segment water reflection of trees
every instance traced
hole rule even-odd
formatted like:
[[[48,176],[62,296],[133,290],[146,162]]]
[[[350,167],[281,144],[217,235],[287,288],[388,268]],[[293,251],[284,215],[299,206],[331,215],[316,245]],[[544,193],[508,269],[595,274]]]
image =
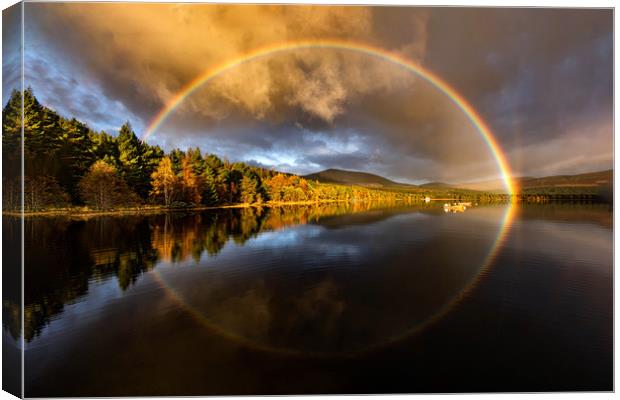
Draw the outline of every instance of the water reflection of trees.
[[[26,341],[31,341],[57,315],[63,312],[65,305],[74,303],[87,294],[90,282],[100,282],[115,276],[119,288],[124,291],[134,284],[142,273],[152,269],[158,261],[178,263],[192,259],[198,262],[203,255],[215,256],[230,242],[242,245],[262,231],[282,229],[287,226],[315,222],[324,217],[363,212],[378,208],[395,207],[401,204],[355,203],[334,202],[302,206],[288,206],[273,208],[234,208],[213,210],[196,213],[174,213],[151,216],[98,217],[80,220],[61,217],[47,218],[27,218],[24,226],[25,252],[24,333]],[[10,316],[19,314],[19,296],[14,296],[3,303],[4,327],[15,337],[19,336],[19,318]],[[5,217],[3,221],[7,244],[13,235],[19,244],[20,219]]]
[[[152,248],[148,221],[142,218],[131,217],[119,218],[106,217],[85,221],[70,220],[65,218],[39,219],[26,219],[24,225],[24,244],[25,248],[24,267],[24,338],[29,341],[38,335],[43,327],[56,315],[63,311],[65,304],[70,304],[87,293],[90,281],[101,281],[111,276],[115,276],[120,288],[124,290],[134,283],[141,273],[152,268],[157,260],[157,252]],[[4,325],[15,336],[19,334],[19,329],[14,327],[9,322]],[[5,224],[15,225],[21,222],[17,219],[5,219]],[[5,311],[11,308],[12,304],[3,304]]]
[[[288,226],[304,224],[315,222],[322,218],[363,212],[381,208],[402,206],[402,203],[374,203],[368,202],[360,203],[335,202],[300,206],[296,205],[283,206],[274,208],[233,208],[216,210],[206,213],[170,214],[152,220],[152,243],[162,261],[173,262],[187,261],[191,256],[197,263],[204,252],[212,257],[219,253],[229,241],[242,245],[262,231],[277,230]]]
[[[21,233],[19,221],[18,219],[3,218],[3,236],[2,240],[3,256],[2,277],[3,275],[3,304],[2,315],[3,327],[9,331],[11,335],[15,338],[19,337],[20,333],[21,319],[21,300],[22,296],[21,285],[22,280],[21,273]],[[10,223],[14,221],[18,223]]]

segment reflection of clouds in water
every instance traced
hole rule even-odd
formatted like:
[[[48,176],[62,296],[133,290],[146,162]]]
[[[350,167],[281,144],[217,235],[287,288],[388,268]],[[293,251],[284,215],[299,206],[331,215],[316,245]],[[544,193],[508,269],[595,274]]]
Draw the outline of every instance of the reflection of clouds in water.
[[[373,251],[378,250],[368,246],[369,240],[380,234],[387,225],[395,230],[406,229],[406,234],[400,236],[400,240],[414,241],[418,244],[432,240],[438,234],[437,227],[431,224],[431,215],[418,212],[385,216],[381,213],[377,213],[371,224],[367,219],[373,215],[369,212],[358,216],[335,217],[333,222],[338,221],[337,225],[333,226],[328,222],[328,226],[311,224],[289,227],[282,230],[261,232],[258,236],[247,241],[242,247],[248,251],[257,249],[281,251],[285,249],[303,245],[305,254],[313,254],[312,258],[307,257],[303,266],[317,266],[322,267],[325,261],[332,261],[336,259],[346,259],[348,265],[360,260]],[[412,222],[420,224],[420,229],[410,229]],[[365,247],[359,244],[366,243]],[[244,250],[238,248],[234,251]]]
[[[297,328],[309,325],[311,331],[317,333],[321,333],[324,338],[332,338],[339,326],[340,319],[345,308],[345,302],[339,295],[338,287],[332,279],[327,279],[308,289],[300,296],[293,300],[294,307],[297,312],[291,314],[287,324],[292,327]]]
[[[270,308],[270,293],[267,289],[263,280],[262,280],[238,296],[229,296],[211,311],[211,318],[219,324],[223,328],[250,339],[264,339],[269,331],[270,325],[272,318],[272,312]]]
[[[31,342],[27,341],[24,342],[25,349],[32,349],[41,346],[45,346],[49,340],[53,340],[60,335],[66,335],[70,330],[68,327],[87,321],[97,315],[97,311],[102,307],[102,304],[106,304],[122,297],[123,293],[116,280],[113,276],[109,276],[108,278],[100,282],[91,281],[88,294],[74,300],[73,303],[64,305],[62,314],[62,318],[56,317],[51,320]]]
[[[333,258],[334,257],[343,257],[341,256],[356,258],[362,255],[362,251],[359,245],[351,244],[335,244],[323,243],[317,245],[315,249],[320,253],[324,254],[327,257]]]
[[[322,227],[314,225],[304,225],[290,228],[284,230],[264,232],[244,244],[243,247],[249,250],[259,249],[264,250],[280,250],[284,248],[292,248],[299,245],[303,245],[306,252],[314,254],[319,258],[352,257],[356,258],[362,256],[362,250],[358,244],[352,243],[347,243],[325,239],[326,229]]]
[[[263,279],[259,279],[236,295],[227,293],[212,298],[206,306],[200,307],[200,314],[207,318],[210,323],[237,337],[267,346],[272,346],[277,343],[287,348],[319,347],[323,350],[332,346],[334,337],[339,337],[344,324],[342,320],[345,304],[337,285],[331,277],[315,283],[309,287],[291,292],[285,297],[282,292],[272,285],[268,286]],[[192,304],[183,299],[183,304]]]
[[[537,221],[528,221],[527,225],[522,223],[517,225],[516,235],[529,238],[538,238],[538,240],[528,240],[528,247],[526,251],[519,249],[522,254],[537,257],[553,257],[562,260],[569,258],[576,262],[585,261],[589,267],[603,271],[608,264],[608,260],[613,251],[612,231],[593,224],[574,224],[563,222]],[[580,243],[580,246],[575,246],[574,243]]]
[[[243,244],[244,247],[263,248],[276,248],[293,246],[302,242],[310,238],[317,237],[321,234],[322,229],[316,226],[302,225],[304,226],[293,227],[293,228],[274,231],[268,231],[262,232],[256,237]]]
[[[207,268],[174,268],[163,284],[173,292],[177,303],[188,310],[203,325],[236,341],[265,350],[320,355],[345,354],[368,350],[393,342],[416,332],[444,315],[465,293],[478,275],[494,258],[486,256],[497,236],[506,207],[491,210],[476,210],[455,218],[437,214],[415,212],[393,216],[375,212],[334,218],[319,224],[296,225],[275,231],[264,231],[244,242],[244,246],[225,246],[217,260],[211,260]]]

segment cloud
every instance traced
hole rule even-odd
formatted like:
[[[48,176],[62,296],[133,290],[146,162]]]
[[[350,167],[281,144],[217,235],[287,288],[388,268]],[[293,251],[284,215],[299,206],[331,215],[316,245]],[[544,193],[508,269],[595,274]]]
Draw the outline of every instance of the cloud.
[[[593,152],[587,159],[574,158],[583,144],[576,139],[575,127],[597,126],[597,150],[610,146],[612,138],[611,122],[612,86],[612,13],[608,10],[423,8],[419,7],[357,7],[108,3],[27,3],[26,18],[33,23],[27,34],[27,49],[32,49],[34,93],[44,96],[44,102],[103,128],[130,118],[140,134],[170,97],[205,69],[240,56],[253,49],[272,44],[321,38],[336,38],[373,45],[400,54],[431,69],[458,90],[487,121],[518,175],[533,170],[573,171],[603,167],[609,158]],[[488,146],[467,118],[446,95],[418,77],[400,67],[366,55],[336,49],[304,49],[265,56],[242,64],[218,76],[186,98],[150,139],[166,148],[196,146],[234,160],[250,160],[300,174],[331,167],[357,169],[384,174],[393,179],[415,182],[427,180],[465,181],[498,177],[498,170]]]
[[[44,91],[34,91],[39,101],[63,115],[83,121],[88,121],[91,128],[116,133],[124,122],[130,120],[140,122],[138,118],[119,101],[106,101],[101,89],[96,83],[76,79],[73,74],[67,74],[65,70],[58,69],[57,64],[53,62],[54,57],[35,47],[25,53],[24,62],[24,78],[26,86],[31,86],[35,88],[45,87]]]
[[[365,7],[247,6],[145,4],[34,4],[28,7],[29,13],[38,23],[42,34],[48,35],[55,48],[78,62],[91,76],[103,81],[109,95],[122,101],[146,118],[162,105],[187,82],[209,67],[244,54],[250,49],[274,43],[324,37],[367,41],[371,35],[371,12]],[[210,118],[223,118],[240,108],[255,117],[263,117],[278,104],[296,106],[315,117],[329,121],[339,114],[348,93],[340,76],[360,76],[358,71],[347,75],[348,61],[337,55],[324,57],[315,53],[309,58],[293,54],[281,57],[271,57],[263,62],[252,63],[238,72],[227,74],[214,82],[207,95],[194,97],[182,106],[191,112],[198,110]],[[77,50],[82,55],[75,58]]]
[[[608,9],[552,9],[504,8],[472,9],[443,8],[436,10],[428,24],[427,62],[429,67],[453,84],[483,115],[508,148],[514,145],[537,142],[563,135],[565,130],[585,119],[591,119],[591,114],[598,112],[610,115],[613,94],[612,25],[613,14]],[[445,40],[446,36],[453,40]]]
[[[13,89],[20,87],[21,73],[21,53],[20,49],[21,45],[21,3],[18,3],[2,11],[2,20],[3,24],[2,33],[2,78],[3,86],[2,99],[4,105],[7,102]]]
[[[543,143],[535,143],[522,147],[513,155],[514,164],[523,175],[530,176],[543,176],[563,174],[575,174],[587,171],[610,169],[613,164],[613,150],[609,138],[610,133],[613,129],[611,118],[601,118],[573,126],[560,137],[556,137]],[[562,156],[557,158],[550,158],[549,155],[560,152]]]

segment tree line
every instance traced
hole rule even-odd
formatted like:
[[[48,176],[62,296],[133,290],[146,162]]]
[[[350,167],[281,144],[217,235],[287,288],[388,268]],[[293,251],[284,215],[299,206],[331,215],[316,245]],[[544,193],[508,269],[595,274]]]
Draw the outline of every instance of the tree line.
[[[94,209],[105,210],[148,204],[172,207],[229,205],[236,204],[260,204],[266,202],[295,202],[337,200],[358,200],[421,199],[421,194],[389,192],[374,189],[317,183],[297,176],[253,166],[240,162],[231,162],[195,148],[185,150],[175,149],[167,153],[158,146],[141,141],[127,121],[116,136],[103,131],[97,132],[75,118],[68,119],[40,103],[30,88],[21,93],[15,89],[3,110],[2,120],[3,126],[2,146],[3,150],[3,210],[17,210],[21,206],[21,131],[23,125],[24,139],[23,147],[24,161],[23,201],[26,212],[74,206],[87,206]],[[21,119],[22,97],[24,114]]]

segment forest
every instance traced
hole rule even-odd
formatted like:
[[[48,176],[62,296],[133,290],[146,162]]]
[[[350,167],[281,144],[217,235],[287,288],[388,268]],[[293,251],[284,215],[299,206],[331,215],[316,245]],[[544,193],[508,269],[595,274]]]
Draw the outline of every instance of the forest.
[[[121,127],[118,135],[95,131],[81,121],[66,118],[40,103],[30,88],[23,92],[23,122],[21,116],[22,94],[15,89],[3,110],[3,211],[20,210],[21,166],[21,132],[23,123],[24,144],[23,148],[24,160],[23,203],[25,212],[82,207],[94,210],[110,210],[148,205],[166,207],[190,207],[272,203],[368,200],[422,200],[424,194],[321,183],[293,175],[253,166],[240,162],[232,162],[202,151],[198,147],[185,150],[175,149],[167,153],[160,147],[140,140],[128,122]]]
[[[36,98],[31,88],[21,93],[15,89],[2,112],[3,191],[2,206],[6,213],[21,211],[22,125],[24,135],[23,158],[24,168],[23,191],[23,207],[25,212],[141,210],[149,209],[218,207],[240,205],[276,205],[286,203],[310,203],[340,201],[420,202],[426,197],[474,200],[481,203],[510,201],[531,202],[543,202],[559,200],[599,201],[612,202],[611,185],[600,187],[540,187],[525,189],[513,196],[455,188],[446,189],[402,188],[373,188],[354,185],[323,183],[291,174],[258,167],[241,162],[231,162],[195,147],[184,150],[176,148],[167,153],[157,145],[151,145],[139,139],[128,121],[121,127],[117,135],[91,129],[88,125],[74,118],[68,119],[40,103]],[[21,119],[22,99],[24,115]]]

